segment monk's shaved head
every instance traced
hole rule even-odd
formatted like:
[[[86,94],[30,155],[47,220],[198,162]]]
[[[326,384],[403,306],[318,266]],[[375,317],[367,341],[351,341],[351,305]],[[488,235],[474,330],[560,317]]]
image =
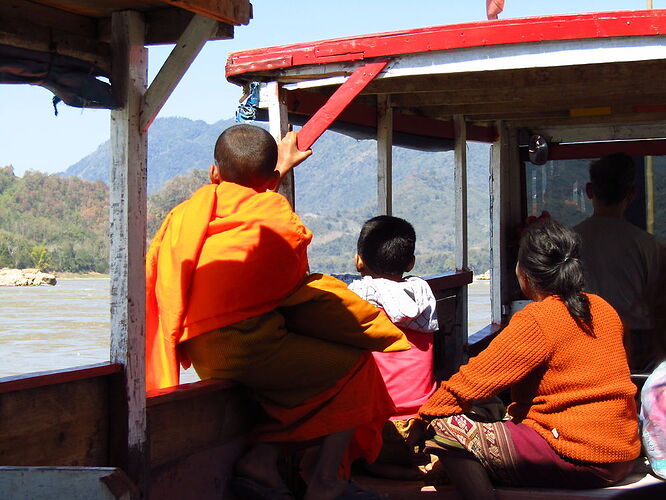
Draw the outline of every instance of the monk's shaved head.
[[[277,144],[271,135],[265,130],[256,126],[244,124],[239,124],[226,129],[218,138],[215,145],[214,155],[220,177],[224,180],[252,188],[260,188],[273,178],[277,161]]]

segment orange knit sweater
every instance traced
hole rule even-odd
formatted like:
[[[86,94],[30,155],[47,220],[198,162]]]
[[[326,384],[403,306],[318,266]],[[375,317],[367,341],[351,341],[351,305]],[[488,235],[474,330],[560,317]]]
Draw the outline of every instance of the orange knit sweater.
[[[424,419],[466,412],[474,401],[490,398],[510,386],[513,401],[508,410],[514,421],[524,423],[538,432],[558,454],[571,459],[600,463],[613,463],[635,459],[640,452],[634,396],[636,389],[631,380],[622,341],[623,329],[617,313],[600,297],[588,294],[593,320],[594,337],[582,331],[570,315],[563,302],[556,295],[533,303],[513,317],[509,324],[485,350],[462,367],[421,408],[419,413]]]

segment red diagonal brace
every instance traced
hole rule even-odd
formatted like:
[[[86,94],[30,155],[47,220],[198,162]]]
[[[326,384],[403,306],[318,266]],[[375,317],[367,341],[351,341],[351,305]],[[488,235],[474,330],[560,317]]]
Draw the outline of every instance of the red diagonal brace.
[[[335,120],[347,106],[385,67],[389,61],[379,61],[366,64],[356,69],[350,76],[331,96],[328,100],[310,119],[301,129],[298,135],[297,147],[301,151],[307,151],[312,145]]]

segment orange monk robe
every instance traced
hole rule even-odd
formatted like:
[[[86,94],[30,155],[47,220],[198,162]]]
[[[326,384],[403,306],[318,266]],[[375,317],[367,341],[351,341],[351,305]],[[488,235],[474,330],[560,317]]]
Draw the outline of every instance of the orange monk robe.
[[[148,390],[177,385],[179,381],[179,365],[189,366],[189,361],[177,348],[178,344],[202,334],[272,310],[301,283],[308,270],[307,247],[313,236],[293,211],[285,198],[277,193],[256,191],[233,183],[223,182],[204,186],[170,212],[152,242],[146,258],[146,382]]]

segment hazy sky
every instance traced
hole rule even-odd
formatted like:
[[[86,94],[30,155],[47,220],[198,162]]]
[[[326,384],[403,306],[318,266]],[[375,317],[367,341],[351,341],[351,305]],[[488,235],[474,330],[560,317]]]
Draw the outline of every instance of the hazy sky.
[[[485,0],[410,0],[339,0],[335,1],[301,0],[252,0],[254,16],[249,25],[237,27],[234,40],[208,42],[158,116],[182,116],[193,119],[200,119],[210,123],[233,116],[241,94],[237,86],[227,83],[223,75],[227,52],[247,49],[344,36],[472,21],[485,20]],[[18,176],[28,169],[50,172],[62,171],[95,149],[109,137],[109,112],[102,110],[83,110],[60,105],[58,117],[54,116],[50,92],[40,87],[25,85],[0,85],[0,166],[12,164]],[[522,17],[549,14],[640,9],[647,7],[647,0],[589,0],[585,2],[569,0],[550,1],[538,0],[506,0],[506,8],[500,18]],[[171,47],[150,48],[149,78],[153,78]],[[666,0],[653,0],[654,8],[666,8]]]

